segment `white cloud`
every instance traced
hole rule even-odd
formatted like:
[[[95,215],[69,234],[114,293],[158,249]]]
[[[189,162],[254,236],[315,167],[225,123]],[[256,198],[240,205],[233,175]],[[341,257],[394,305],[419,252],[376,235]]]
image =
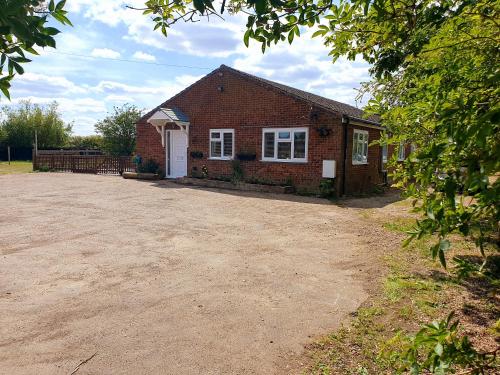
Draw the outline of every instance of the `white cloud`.
[[[245,28],[246,16],[242,14],[227,16],[225,21],[216,18],[195,23],[178,23],[170,30],[167,39],[158,31],[153,31],[153,21],[136,11],[124,8],[119,1],[108,1],[104,7],[98,0],[79,0],[83,4],[85,17],[101,22],[112,27],[122,24],[127,27],[127,34],[124,38],[153,48],[196,56],[225,58],[236,57],[232,65],[241,70],[258,75],[338,100],[354,104],[360,82],[368,79],[368,64],[339,59],[334,65],[328,55],[329,51],[320,38],[310,39],[314,30],[304,29],[300,38],[295,39],[294,44],[281,43],[272,46],[262,55],[259,43],[252,41],[250,48],[246,48],[242,41]],[[142,6],[142,0],[132,0],[131,5]]]
[[[135,101],[134,98],[130,97],[131,96],[120,95],[110,94],[112,95],[108,95],[103,99],[107,102],[111,102],[115,104],[132,103]]]
[[[202,78],[205,75],[192,76],[194,75],[180,75],[175,78],[175,81],[180,84],[183,88],[185,88],[190,85]]]
[[[91,56],[95,57],[110,58],[118,58],[121,56],[120,52],[111,49],[105,48],[94,48],[91,53]]]
[[[122,24],[127,28],[127,34],[123,38],[133,41],[142,46],[149,46],[160,50],[171,51],[195,56],[228,57],[236,53],[238,45],[242,43],[242,39],[246,17],[242,15],[229,16],[225,21],[218,18],[207,19],[203,18],[198,22],[180,22],[168,31],[168,38],[164,37],[160,30],[153,31],[154,24],[150,17],[143,15],[141,11],[125,8],[123,1],[76,0],[70,9],[81,13],[84,17],[104,24],[111,27],[115,27]],[[140,8],[144,6],[144,0],[129,0],[126,4]]]
[[[132,57],[139,60],[147,61],[152,62],[156,61],[156,57],[154,55],[150,54],[140,51],[136,51],[133,55]]]
[[[140,85],[135,85],[109,80],[103,80],[94,85],[83,84],[79,85],[62,76],[51,76],[33,73],[26,73],[14,81],[11,93],[13,98],[11,102],[5,102],[6,105],[16,105],[23,100],[29,100],[33,103],[45,105],[55,101],[59,104],[59,110],[66,122],[74,122],[74,134],[91,134],[95,123],[106,115],[107,111],[111,110],[114,105],[120,105],[131,102],[141,108],[150,109],[172,96],[200,78],[202,77],[185,74],[168,81],[146,80]]]
[[[88,91],[85,87],[79,86],[73,82],[62,76],[47,75],[27,72],[26,73],[17,77],[13,82],[13,86],[19,91],[33,92],[34,91],[44,91],[51,95],[64,94],[81,94]]]
[[[310,38],[314,30],[306,30],[301,33],[301,37],[294,40],[293,44],[281,43],[274,45],[267,49],[265,54],[260,53],[260,45],[252,41],[248,49],[241,45],[239,51],[241,56],[235,59],[233,66],[237,69],[308,91],[339,101],[355,105],[360,83],[368,79],[368,65],[362,61],[351,62],[341,57],[334,65],[328,56],[329,50],[319,38]]]
[[[65,122],[69,123],[73,123],[73,130],[75,134],[81,135],[85,135],[94,133],[94,125],[98,119],[105,116],[107,109],[105,103],[101,100],[89,97],[78,98],[56,97],[21,96],[20,96],[5,104],[11,106],[17,105],[24,100],[28,100],[35,104],[46,105],[56,101],[59,105],[59,109]]]
[[[24,100],[28,100],[33,103],[45,105],[55,101],[59,104],[59,108],[62,112],[69,113],[101,113],[106,111],[106,105],[101,101],[91,97],[77,98],[55,97],[47,98],[49,97],[25,96],[23,97],[17,97],[11,101],[11,105],[15,105]]]

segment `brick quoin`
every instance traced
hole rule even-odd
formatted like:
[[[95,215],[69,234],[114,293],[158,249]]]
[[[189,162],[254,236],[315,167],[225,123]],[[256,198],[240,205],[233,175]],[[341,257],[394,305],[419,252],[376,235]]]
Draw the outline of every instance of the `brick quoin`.
[[[187,168],[189,176],[194,169],[201,171],[203,165],[207,167],[209,177],[230,177],[233,171],[231,160],[209,160],[209,129],[234,129],[234,155],[241,152],[257,154],[256,161],[240,161],[246,178],[260,179],[279,184],[291,181],[297,189],[317,192],[322,178],[322,160],[336,160],[337,164],[335,183],[336,191],[340,194],[355,194],[369,191],[376,185],[383,183],[380,145],[369,146],[367,165],[352,165],[353,129],[357,128],[369,131],[369,142],[379,139],[381,133],[380,129],[354,125],[347,126],[348,131],[345,191],[342,191],[343,161],[343,141],[345,126],[342,122],[342,114],[319,107],[255,80],[250,79],[237,73],[230,68],[222,66],[172,98],[163,103],[161,107],[177,107],[189,117],[190,124],[187,155],[188,159]],[[286,128],[309,127],[307,163],[273,162],[262,161],[262,128]],[[147,120],[153,114],[154,110],[137,122],[137,139],[136,152],[146,159],[155,159],[165,171],[165,150],[161,143],[161,136]],[[195,159],[190,156],[191,151],[202,151],[203,159]],[[319,127],[331,129],[328,136],[321,136],[317,130]],[[168,125],[167,129],[180,129],[175,125]]]

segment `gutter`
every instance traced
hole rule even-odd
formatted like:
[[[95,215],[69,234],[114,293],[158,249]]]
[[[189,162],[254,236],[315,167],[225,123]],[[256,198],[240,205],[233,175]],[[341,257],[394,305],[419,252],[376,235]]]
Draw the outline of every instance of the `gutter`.
[[[342,115],[342,124],[344,125],[343,130],[343,157],[342,178],[342,195],[345,195],[346,179],[346,174],[347,156],[347,152],[348,132],[348,128],[350,121],[349,116],[345,115]]]

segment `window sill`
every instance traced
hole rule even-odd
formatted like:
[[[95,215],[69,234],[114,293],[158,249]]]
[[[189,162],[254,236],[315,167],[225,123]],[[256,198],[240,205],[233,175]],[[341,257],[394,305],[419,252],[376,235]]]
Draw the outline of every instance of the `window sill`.
[[[352,165],[367,165],[370,163],[366,162],[352,162]]]
[[[282,159],[284,160],[276,159],[260,159],[261,162],[280,163],[284,163],[303,164],[307,164],[308,161],[306,160],[294,160]]]
[[[208,160],[209,160],[230,161],[234,159],[231,157],[209,157]]]

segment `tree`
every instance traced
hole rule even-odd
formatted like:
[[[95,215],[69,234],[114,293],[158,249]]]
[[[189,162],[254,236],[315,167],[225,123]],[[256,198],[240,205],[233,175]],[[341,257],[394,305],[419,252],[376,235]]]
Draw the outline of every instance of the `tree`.
[[[53,27],[45,26],[50,16],[62,24],[72,25],[66,16],[67,12],[63,9],[66,1],[62,0],[56,4],[51,0],[47,3],[42,0],[0,0],[0,91],[8,98],[10,98],[9,90],[11,81],[16,74],[23,74],[24,70],[21,64],[32,61],[26,57],[25,52],[37,55],[36,47],[51,47],[55,48],[56,44],[53,36],[58,34],[59,30]]]
[[[55,101],[49,105],[44,107],[27,101],[22,101],[18,106],[14,107],[4,106],[3,111],[5,119],[0,125],[0,133],[4,132],[4,143],[15,148],[31,148],[34,141],[34,132],[37,131],[38,145],[39,149],[50,148],[57,148],[64,147],[67,142],[72,131],[72,126],[64,123],[58,111],[58,105]]]
[[[141,116],[142,111],[132,105],[126,104],[121,107],[114,107],[114,111],[105,118],[95,125],[96,132],[102,136],[103,140],[103,148],[109,153],[115,155],[131,155],[135,148],[136,130],[135,124]]]
[[[102,136],[98,135],[89,135],[87,136],[73,136],[70,138],[67,146],[76,149],[100,150],[103,146],[103,140]]]

